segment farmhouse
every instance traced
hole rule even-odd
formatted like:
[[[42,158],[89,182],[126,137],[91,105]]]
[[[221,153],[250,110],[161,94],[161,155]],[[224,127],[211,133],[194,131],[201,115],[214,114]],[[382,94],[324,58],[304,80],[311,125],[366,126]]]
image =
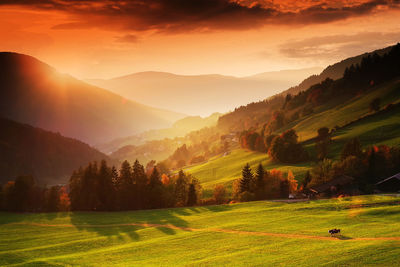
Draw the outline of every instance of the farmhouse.
[[[400,192],[400,173],[397,173],[397,174],[387,178],[379,182],[375,185],[378,190],[384,192]]]
[[[335,195],[339,195],[343,194],[348,195],[355,195],[359,194],[359,192],[357,188],[353,185],[354,178],[346,175],[340,175],[328,182],[320,185],[314,186],[310,188],[310,192],[312,196],[328,195],[330,196]]]

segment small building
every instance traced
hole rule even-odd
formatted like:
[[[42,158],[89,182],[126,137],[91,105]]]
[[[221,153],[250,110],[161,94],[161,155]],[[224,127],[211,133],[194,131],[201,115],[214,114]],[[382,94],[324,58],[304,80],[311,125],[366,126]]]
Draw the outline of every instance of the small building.
[[[315,186],[314,186],[309,189],[311,197],[319,196],[323,195],[327,196],[340,195],[355,195],[359,194],[359,190],[358,189],[354,184],[354,178],[346,175],[342,175],[338,176],[326,183]]]
[[[376,188],[377,189],[382,192],[400,192],[400,173],[397,173],[397,174],[387,178],[375,184]]]

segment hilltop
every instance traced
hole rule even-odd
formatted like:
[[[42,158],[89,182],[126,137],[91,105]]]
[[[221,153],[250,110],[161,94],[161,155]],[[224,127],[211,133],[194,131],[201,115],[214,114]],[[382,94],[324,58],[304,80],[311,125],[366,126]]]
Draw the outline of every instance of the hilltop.
[[[66,136],[76,138],[91,144],[109,141],[116,138],[130,135],[151,129],[170,127],[173,122],[184,117],[185,115],[174,112],[146,106],[130,100],[101,88],[89,85],[70,76],[58,72],[48,65],[30,56],[15,53],[1,52],[0,57],[0,116],[55,132],[59,132]]]

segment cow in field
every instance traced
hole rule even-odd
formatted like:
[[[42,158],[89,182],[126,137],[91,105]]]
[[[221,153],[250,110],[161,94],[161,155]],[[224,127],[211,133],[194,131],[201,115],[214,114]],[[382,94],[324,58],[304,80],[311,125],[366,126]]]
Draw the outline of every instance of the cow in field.
[[[339,234],[340,233],[340,229],[333,228],[335,229],[332,229],[328,231],[331,235],[332,236],[336,235],[334,234]]]

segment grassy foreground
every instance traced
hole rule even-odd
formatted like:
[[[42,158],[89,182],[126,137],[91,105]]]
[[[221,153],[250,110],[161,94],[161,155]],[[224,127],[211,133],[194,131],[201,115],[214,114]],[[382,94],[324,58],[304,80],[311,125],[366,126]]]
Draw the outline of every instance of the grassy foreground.
[[[359,197],[336,199],[299,203],[256,202],[228,205],[129,212],[99,213],[82,212],[50,214],[26,214],[0,213],[0,266],[16,265],[33,266],[63,266],[68,265],[105,266],[113,264],[123,266],[149,265],[164,266],[274,266],[278,265],[291,266],[339,266],[364,266],[368,265],[393,266],[400,266],[400,196],[365,196]],[[327,231],[333,227],[341,228],[343,236],[339,238],[330,238]],[[145,224],[158,224],[152,226]]]

